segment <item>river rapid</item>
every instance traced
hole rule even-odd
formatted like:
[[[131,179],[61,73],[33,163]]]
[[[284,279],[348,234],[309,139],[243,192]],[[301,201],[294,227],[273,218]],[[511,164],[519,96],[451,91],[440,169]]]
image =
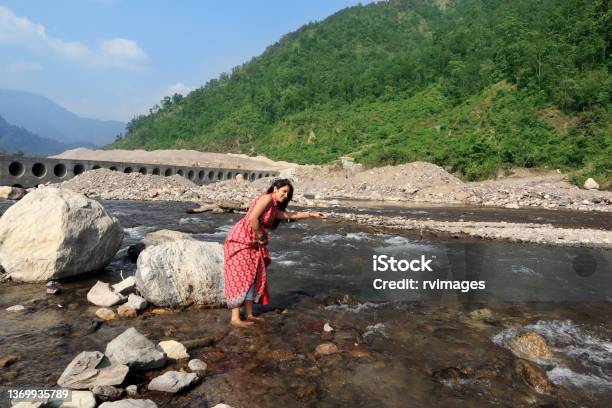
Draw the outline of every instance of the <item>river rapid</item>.
[[[272,304],[258,309],[265,321],[245,330],[228,327],[229,311],[194,307],[162,313],[148,311],[135,318],[99,323],[94,315],[97,308],[87,303],[86,294],[97,280],[113,283],[135,273],[136,267],[125,254],[128,246],[138,243],[146,233],[165,228],[191,233],[197,239],[221,243],[241,214],[185,214],[191,204],[126,201],[102,201],[106,209],[119,218],[126,232],[121,251],[102,274],[63,281],[61,295],[46,295],[44,284],[0,283],[0,358],[16,354],[18,361],[0,370],[0,405],[5,402],[5,389],[19,387],[52,387],[70,361],[82,350],[104,350],[107,343],[130,326],[156,341],[172,339],[183,342],[194,340],[190,355],[208,362],[209,372],[202,382],[184,394],[170,395],[146,391],[146,384],[161,371],[130,375],[130,383],[138,384],[142,397],[152,399],[161,407],[205,407],[224,402],[236,407],[269,407],[290,406],[319,407],[353,406],[414,407],[506,407],[521,406],[612,407],[612,250],[546,246],[412,234],[404,231],[374,229],[342,222],[315,220],[281,225],[271,236],[272,263],[267,273]],[[360,211],[399,216],[439,219],[521,220],[611,229],[610,215],[547,211],[518,211],[451,207],[365,208]],[[553,359],[530,361],[534,369],[544,374],[551,387],[548,392],[539,391],[527,382],[509,345],[512,337],[524,332],[540,333],[553,351]],[[373,256],[409,260],[430,260],[431,271],[373,271]],[[422,289],[423,282],[485,282],[483,289]],[[408,280],[418,281],[419,289],[375,289],[375,282]],[[318,345],[330,341],[337,345],[339,352],[326,355],[315,353]],[[18,303],[27,307],[24,312],[9,312],[4,309]],[[169,368],[186,368],[186,363],[174,363]],[[334,329],[330,334],[322,329],[326,322]]]

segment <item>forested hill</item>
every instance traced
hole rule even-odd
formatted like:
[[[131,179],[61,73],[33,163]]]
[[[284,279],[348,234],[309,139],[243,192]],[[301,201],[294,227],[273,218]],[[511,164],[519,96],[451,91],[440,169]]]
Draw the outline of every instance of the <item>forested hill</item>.
[[[191,148],[199,150],[264,154],[272,158],[307,163],[324,163],[349,154],[364,163],[374,165],[423,160],[434,162],[469,179],[488,177],[507,165],[550,167],[575,170],[578,178],[593,174],[602,185],[609,187],[612,144],[610,57],[610,13],[607,0],[395,0],[344,9],[319,23],[308,24],[282,38],[261,55],[210,82],[183,98],[179,95],[167,97],[147,115],[131,120],[124,138],[110,146],[118,148]]]

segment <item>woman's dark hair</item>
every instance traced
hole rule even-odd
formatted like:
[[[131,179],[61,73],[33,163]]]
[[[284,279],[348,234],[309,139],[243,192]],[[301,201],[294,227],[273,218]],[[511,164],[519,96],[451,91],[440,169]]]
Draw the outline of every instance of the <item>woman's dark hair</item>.
[[[268,194],[273,193],[274,189],[275,188],[279,189],[288,185],[289,189],[286,199],[281,202],[278,202],[277,205],[278,210],[283,211],[285,210],[292,199],[293,195],[294,188],[289,179],[279,179],[274,181],[268,189],[266,193]],[[280,223],[280,219],[275,219],[271,228],[273,230],[277,228]]]

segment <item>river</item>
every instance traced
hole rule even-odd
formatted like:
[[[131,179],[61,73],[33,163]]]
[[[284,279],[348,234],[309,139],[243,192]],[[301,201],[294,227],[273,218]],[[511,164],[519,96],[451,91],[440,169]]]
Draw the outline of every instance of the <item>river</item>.
[[[242,216],[238,214],[186,214],[187,203],[104,201],[104,207],[119,218],[126,231],[122,250],[102,274],[63,282],[60,296],[47,296],[43,284],[0,284],[0,358],[14,353],[20,359],[8,368],[0,368],[0,387],[52,387],[67,364],[82,350],[104,350],[107,343],[131,325],[154,341],[207,339],[201,347],[189,350],[192,357],[206,360],[210,372],[201,383],[186,393],[173,396],[146,391],[146,383],[160,372],[131,375],[129,381],[138,385],[143,397],[153,399],[161,407],[203,407],[225,402],[235,407],[436,406],[495,407],[518,406],[612,406],[612,250],[547,246],[467,239],[442,238],[319,220],[285,224],[273,232],[269,248],[273,259],[269,272],[270,306],[259,309],[266,321],[246,330],[228,328],[229,311],[194,307],[162,315],[147,312],[136,318],[96,323],[95,307],[86,302],[86,293],[97,279],[113,283],[135,272],[136,267],[124,254],[128,246],[139,242],[146,233],[165,228],[188,232],[198,239],[222,243],[228,230]],[[433,219],[500,220],[551,223],[566,226],[585,226],[611,229],[610,215],[550,211],[517,211],[455,207],[363,208],[359,211]],[[554,388],[549,393],[537,392],[523,380],[507,339],[527,330],[542,334],[554,352],[554,358],[531,363],[545,375]],[[431,262],[421,271],[373,271],[373,256]],[[328,338],[321,328],[326,321],[334,328],[332,340],[341,352],[319,357],[313,351]],[[484,288],[423,289],[424,282],[483,282]],[[383,281],[399,281],[412,277],[420,289],[375,289]],[[11,313],[3,309],[16,304],[26,305],[25,312]],[[179,362],[171,367],[185,368]]]

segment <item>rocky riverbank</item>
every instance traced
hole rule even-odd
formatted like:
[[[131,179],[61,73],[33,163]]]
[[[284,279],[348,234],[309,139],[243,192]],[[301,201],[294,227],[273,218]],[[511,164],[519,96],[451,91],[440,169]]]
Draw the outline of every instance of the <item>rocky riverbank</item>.
[[[296,190],[293,203],[298,206],[336,209],[342,207],[341,200],[366,200],[371,206],[385,202],[485,206],[513,209],[523,208],[546,209],[570,209],[575,211],[609,213],[612,209],[612,192],[580,189],[562,180],[562,176],[556,173],[534,174],[476,183],[464,183],[441,168],[430,163],[417,162],[408,164],[371,169],[341,169],[317,166],[301,166],[285,172],[294,182]],[[245,210],[252,199],[266,190],[274,179],[264,178],[251,182],[238,179],[199,186],[180,176],[165,177],[135,173],[127,174],[100,169],[86,172],[72,179],[53,186],[76,191],[94,199],[128,200],[185,201],[203,205],[202,211],[215,209],[214,203],[231,202],[236,210]],[[355,214],[342,214],[342,219],[368,225],[492,239],[559,245],[612,247],[612,232],[606,230],[561,228],[546,224],[533,224],[494,222],[479,223],[458,221],[454,222],[443,222],[427,220],[413,220],[403,217],[380,217]],[[224,210],[231,209],[232,205],[223,204]]]
[[[516,209],[521,208],[570,209],[580,211],[612,212],[612,192],[581,189],[564,181],[562,175],[555,172],[543,174],[531,174],[481,182],[465,183],[433,164],[421,162],[370,169],[340,169],[329,166],[300,166],[283,171],[283,176],[293,179],[296,189],[293,203],[304,206],[329,207],[338,204],[337,199],[364,200],[375,202],[405,202],[474,205]],[[199,186],[180,176],[165,177],[135,173],[126,174],[100,169],[87,172],[58,185],[98,199],[150,200],[209,202],[220,200],[233,200],[248,203],[270,185],[272,178],[265,178],[250,182],[236,180],[213,183]]]

